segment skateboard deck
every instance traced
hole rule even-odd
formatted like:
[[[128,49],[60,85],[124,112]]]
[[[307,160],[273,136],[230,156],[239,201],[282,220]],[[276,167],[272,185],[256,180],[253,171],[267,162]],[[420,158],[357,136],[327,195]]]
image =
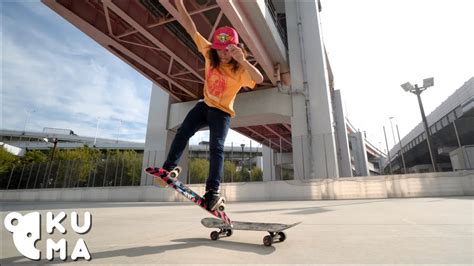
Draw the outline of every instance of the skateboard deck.
[[[290,228],[296,226],[302,222],[298,222],[293,224],[267,223],[244,222],[240,221],[233,221],[231,227],[224,223],[220,220],[215,218],[205,218],[201,220],[202,225],[208,228],[216,228],[221,230],[219,231],[213,231],[210,236],[212,240],[216,240],[222,236],[230,236],[233,234],[233,230],[265,231],[270,235],[265,236],[263,240],[264,245],[271,246],[273,242],[278,241],[282,242],[286,240],[286,235],[283,231]]]
[[[204,199],[199,195],[177,179],[179,172],[174,174],[176,178],[171,178],[169,174],[165,177],[161,177],[157,174],[159,169],[160,168],[152,168],[148,168],[144,171],[155,178],[159,178],[164,182],[170,187],[174,189],[179,193],[214,216],[220,221],[228,227],[232,228],[232,222],[227,214],[223,211],[214,210],[213,212],[208,210]]]

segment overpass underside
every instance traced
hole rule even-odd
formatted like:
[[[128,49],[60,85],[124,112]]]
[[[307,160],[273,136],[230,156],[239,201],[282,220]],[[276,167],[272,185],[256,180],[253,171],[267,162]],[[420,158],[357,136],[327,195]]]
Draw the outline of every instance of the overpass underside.
[[[319,26],[319,6],[317,1],[284,1],[263,0],[247,1],[225,0],[184,1],[187,9],[201,34],[209,39],[219,26],[230,25],[237,30],[249,53],[248,60],[261,70],[265,80],[253,90],[243,88],[239,94],[234,105],[237,115],[232,121],[232,129],[268,147],[264,154],[278,153],[281,160],[287,154],[294,169],[295,178],[325,178],[351,175],[349,148],[342,106],[334,113],[333,101],[334,93],[331,69],[323,47]],[[115,55],[153,82],[145,150],[145,154],[155,154],[144,160],[144,166],[161,166],[176,129],[197,100],[203,98],[204,70],[204,60],[197,50],[191,38],[180,24],[173,0],[41,0],[45,4]],[[336,137],[336,123],[339,124],[340,138]],[[338,112],[340,119],[336,122],[332,114]],[[183,158],[182,165],[186,165],[187,158]]]
[[[144,0],[88,0],[84,1],[66,0],[42,0],[45,4],[69,21],[105,48],[145,76],[162,89],[177,103],[197,100],[203,98],[204,66],[204,60],[195,47],[194,42],[177,20],[177,12],[172,1]],[[256,88],[257,91],[275,87],[279,77],[276,76],[278,71],[288,71],[284,47],[282,42],[269,44],[264,47],[261,40],[253,38],[255,33],[248,23],[243,12],[248,9],[261,8],[258,3],[242,3],[230,1],[185,1],[186,6],[201,34],[209,39],[217,27],[224,25],[233,25],[238,31],[250,53],[249,61],[255,64],[264,75],[265,81]],[[284,120],[271,118],[271,123],[233,126],[233,129],[259,142],[272,139],[272,148],[276,150],[291,151],[291,125],[289,119]],[[282,62],[279,69],[274,69],[274,59]],[[281,50],[280,54],[276,53],[269,57],[268,51]]]

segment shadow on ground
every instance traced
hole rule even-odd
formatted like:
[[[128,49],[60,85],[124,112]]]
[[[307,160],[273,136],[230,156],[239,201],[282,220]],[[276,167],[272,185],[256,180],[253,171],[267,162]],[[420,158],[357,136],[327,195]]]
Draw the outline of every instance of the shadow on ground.
[[[184,239],[178,239],[172,240],[175,244],[170,244],[158,246],[145,246],[111,250],[110,251],[94,252],[90,250],[92,259],[89,261],[94,263],[94,260],[111,258],[116,257],[139,257],[147,255],[157,255],[168,251],[181,250],[202,246],[206,246],[214,248],[241,252],[246,253],[253,253],[261,255],[269,255],[275,251],[275,246],[267,247],[262,244],[247,243],[243,243],[222,239],[215,241],[203,238],[186,238]],[[59,263],[60,262],[74,262],[68,257],[66,261],[62,261],[58,258],[59,254],[55,252],[55,259],[51,261],[44,259],[37,261],[33,261],[21,256],[2,259],[0,261],[1,266],[2,265],[15,263],[28,264]],[[44,257],[46,253],[42,252],[42,256]]]
[[[42,202],[29,205],[25,205],[25,202],[0,202],[0,211],[21,211],[44,210],[67,209],[98,208],[112,208],[145,207],[155,207],[176,206],[191,205],[194,203],[188,202]]]
[[[302,215],[315,214],[327,212],[332,211],[332,210],[326,208],[354,205],[368,204],[386,201],[384,200],[377,200],[375,201],[371,201],[355,202],[342,204],[338,204],[322,206],[309,207],[289,208],[264,209],[254,210],[235,211],[234,213],[266,213],[275,211],[276,212],[288,212],[285,214],[292,215]]]

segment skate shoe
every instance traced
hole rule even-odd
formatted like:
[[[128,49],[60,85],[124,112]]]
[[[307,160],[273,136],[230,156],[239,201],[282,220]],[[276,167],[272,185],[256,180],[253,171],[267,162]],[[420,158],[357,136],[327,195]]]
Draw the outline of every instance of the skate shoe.
[[[206,205],[208,210],[211,211],[217,210],[216,209],[217,207],[219,211],[223,211],[225,205],[223,204],[225,201],[226,200],[222,197],[220,195],[219,191],[213,190],[207,190],[203,197],[205,200]]]

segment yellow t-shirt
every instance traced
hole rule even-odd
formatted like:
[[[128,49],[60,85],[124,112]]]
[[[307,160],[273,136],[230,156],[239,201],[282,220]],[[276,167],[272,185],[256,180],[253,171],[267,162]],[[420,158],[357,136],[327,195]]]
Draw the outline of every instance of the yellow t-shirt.
[[[196,32],[193,37],[195,43],[199,51],[201,52],[205,59],[205,71],[204,94],[204,101],[208,106],[217,108],[228,113],[233,117],[236,116],[233,107],[235,98],[241,87],[248,87],[252,89],[255,87],[256,83],[245,68],[241,67],[235,72],[232,71],[232,64],[220,64],[218,68],[212,68],[210,62],[209,54],[208,53],[211,47],[211,43],[204,38],[200,33]]]

